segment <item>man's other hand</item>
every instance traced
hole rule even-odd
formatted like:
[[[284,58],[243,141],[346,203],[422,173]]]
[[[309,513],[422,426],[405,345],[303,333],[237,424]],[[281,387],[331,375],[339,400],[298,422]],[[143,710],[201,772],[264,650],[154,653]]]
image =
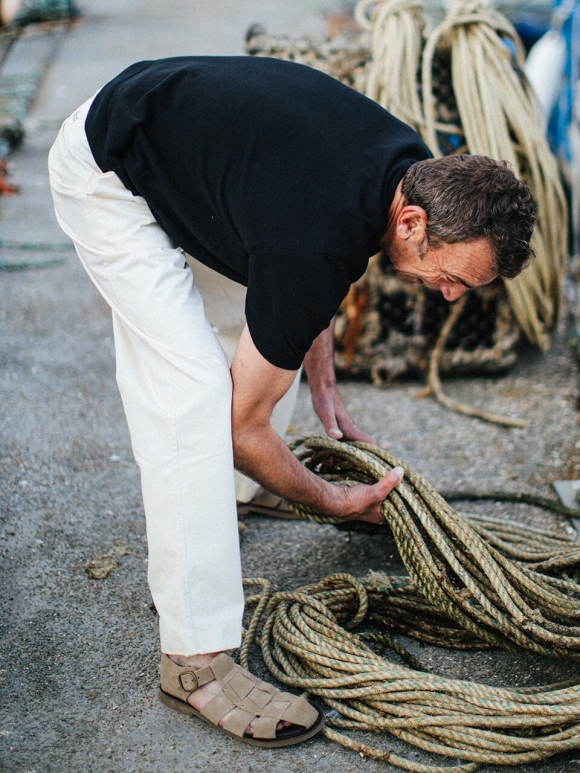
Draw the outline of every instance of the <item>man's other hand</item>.
[[[314,409],[324,426],[326,434],[331,438],[366,442],[376,444],[374,439],[359,429],[350,415],[345,405],[336,385],[329,387],[311,382],[309,376],[312,404]]]
[[[376,444],[374,439],[359,429],[350,415],[337,388],[333,360],[333,320],[328,328],[321,333],[314,341],[304,360],[304,367],[308,379],[313,407],[324,426],[325,431],[328,437],[335,439],[356,440]]]

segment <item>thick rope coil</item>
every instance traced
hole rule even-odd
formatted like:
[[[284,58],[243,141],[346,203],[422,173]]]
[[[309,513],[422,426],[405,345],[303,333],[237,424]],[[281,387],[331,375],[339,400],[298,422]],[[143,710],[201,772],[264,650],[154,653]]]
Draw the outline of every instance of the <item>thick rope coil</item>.
[[[418,131],[424,123],[422,105],[416,84],[421,58],[423,27],[422,3],[418,0],[393,0],[376,6],[373,1],[374,10],[371,23],[366,18],[366,12],[371,3],[364,0],[355,8],[355,17],[359,23],[372,30],[371,50],[373,66],[369,68],[365,92],[368,96]]]
[[[325,438],[310,437],[293,443],[299,459],[313,472],[332,481],[350,484],[376,482],[398,464],[405,470],[405,477],[383,502],[382,513],[393,534],[406,569],[422,594],[435,606],[464,628],[491,645],[512,648],[516,646],[543,654],[580,657],[580,586],[571,581],[542,574],[501,554],[499,550],[486,542],[466,520],[455,512],[435,490],[418,474],[381,449],[364,443],[343,443]],[[290,503],[294,512],[308,519],[337,522],[295,503]],[[538,564],[555,557],[551,555],[546,558],[538,557]]]
[[[358,752],[415,773],[472,773],[483,763],[520,765],[580,747],[580,679],[554,685],[522,689],[509,689],[444,678],[426,672],[411,654],[391,638],[391,632],[402,632],[428,642],[464,649],[498,646],[508,649],[580,658],[580,583],[547,574],[578,563],[580,550],[568,537],[482,516],[459,517],[423,478],[381,449],[362,443],[347,443],[313,437],[297,440],[292,446],[306,467],[325,479],[344,486],[375,482],[396,465],[405,468],[405,480],[386,498],[382,508],[410,577],[389,577],[374,572],[361,582],[345,574],[332,575],[319,583],[271,596],[265,587],[251,621],[240,659],[245,666],[262,611],[268,606],[259,644],[267,667],[280,682],[319,697],[340,716],[329,716],[328,724],[339,729],[386,732],[425,751],[461,760],[454,768],[425,765],[359,741],[328,727],[326,737]],[[321,522],[336,521],[290,502],[297,515]],[[397,665],[379,655],[385,647],[394,649],[410,667]],[[381,626],[380,633],[359,630],[362,623]],[[263,584],[263,580],[246,580],[246,585]]]

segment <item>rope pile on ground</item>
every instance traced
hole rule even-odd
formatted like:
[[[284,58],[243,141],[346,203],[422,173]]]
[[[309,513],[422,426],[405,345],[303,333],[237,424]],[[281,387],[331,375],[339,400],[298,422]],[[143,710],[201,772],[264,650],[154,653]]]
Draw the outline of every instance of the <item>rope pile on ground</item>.
[[[274,594],[267,604],[267,619],[262,632],[260,644],[263,658],[272,675],[284,684],[318,697],[339,715],[327,717],[326,737],[365,756],[373,757],[414,773],[472,773],[482,763],[512,765],[542,760],[580,746],[580,680],[546,687],[509,689],[444,678],[419,669],[416,663],[410,668],[384,659],[371,645],[377,641],[381,650],[390,644],[388,638],[349,630],[366,621],[370,602],[364,585],[348,575],[334,575],[321,583],[291,592]],[[455,767],[422,764],[339,732],[333,728],[390,734],[427,752],[461,760]],[[356,599],[356,613],[350,620],[341,614],[344,600]],[[247,667],[247,648],[240,661]],[[261,600],[264,605],[268,597],[264,593]],[[248,586],[261,581],[247,580]]]
[[[462,760],[454,768],[423,765],[327,728],[327,737],[363,754],[416,773],[447,771],[466,773],[476,770],[480,763],[522,764],[580,747],[580,681],[523,689],[508,689],[443,678],[423,671],[421,664],[390,636],[392,632],[403,632],[427,642],[463,649],[497,646],[514,651],[522,649],[546,655],[580,658],[580,585],[561,572],[578,561],[578,546],[565,535],[534,530],[488,517],[460,517],[424,479],[379,448],[361,443],[345,443],[311,436],[294,443],[295,453],[310,470],[327,480],[342,485],[376,482],[395,466],[404,466],[405,478],[383,503],[382,511],[411,578],[372,574],[363,581],[341,574],[292,592],[271,593],[267,581],[248,580],[247,585],[262,584],[264,593],[247,601],[259,602],[245,638],[241,659],[244,664],[266,605],[268,614],[259,640],[263,658],[271,673],[282,683],[318,696],[339,714],[329,718],[329,724],[339,729],[385,732],[429,752]],[[298,516],[320,522],[336,521],[290,502]],[[405,667],[384,659],[379,652],[389,646],[407,662]],[[374,631],[359,631],[361,624],[371,625]]]

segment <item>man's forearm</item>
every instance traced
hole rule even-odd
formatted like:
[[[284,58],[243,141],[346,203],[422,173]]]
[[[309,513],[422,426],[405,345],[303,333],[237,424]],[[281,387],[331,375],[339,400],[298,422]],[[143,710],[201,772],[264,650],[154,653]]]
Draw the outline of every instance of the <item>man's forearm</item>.
[[[326,514],[347,515],[344,491],[320,478],[303,466],[276,432],[269,427],[240,429],[233,434],[234,460],[236,468],[257,481],[268,490],[287,499],[299,502]]]
[[[233,384],[232,415],[232,433],[235,465],[240,470],[256,480],[269,490],[288,499],[302,503],[323,513],[350,518],[360,518],[376,523],[381,521],[380,505],[386,495],[401,480],[402,470],[392,471],[374,485],[359,485],[352,487],[338,487],[323,480],[303,466],[270,426],[270,417],[276,404],[288,390],[296,377],[296,371],[284,370],[269,363],[256,348],[247,327],[243,331],[231,368]],[[312,366],[320,400],[317,411],[326,428],[339,427],[339,436],[343,433],[353,439],[368,439],[364,434],[357,430],[336,391],[333,372],[329,373],[324,364],[332,354],[332,331],[328,329],[316,343],[321,347],[323,367],[317,369],[315,356]]]
[[[334,347],[333,336],[334,318],[328,328],[321,333],[314,341],[304,360],[304,368],[308,379],[314,410],[323,423],[327,435],[335,439],[342,438],[367,442],[374,442],[373,438],[360,430],[353,421],[342,399],[337,387],[334,366],[333,353]]]
[[[277,368],[268,363],[255,348],[247,327],[241,337],[232,367],[233,390],[232,411],[232,432],[235,467],[274,493],[329,513],[341,514],[345,492],[319,478],[302,465],[270,425],[271,411],[295,380],[296,372]]]

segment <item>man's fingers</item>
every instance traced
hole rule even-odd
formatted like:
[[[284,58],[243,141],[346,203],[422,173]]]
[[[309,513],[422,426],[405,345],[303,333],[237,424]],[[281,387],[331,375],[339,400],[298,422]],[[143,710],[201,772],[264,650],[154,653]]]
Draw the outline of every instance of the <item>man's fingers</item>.
[[[404,471],[402,467],[396,466],[379,481],[372,485],[361,484],[353,487],[344,489],[344,493],[347,504],[343,517],[347,520],[349,519],[360,520],[378,524],[382,523],[381,506],[384,500],[393,489],[400,483],[404,476]]]
[[[338,424],[337,418],[334,411],[330,410],[324,414],[323,423],[327,436],[334,439],[340,439],[343,437],[343,433]]]
[[[400,483],[404,476],[404,471],[402,467],[396,466],[376,484],[372,487],[375,495],[379,494],[378,498],[376,498],[373,504],[362,517],[358,517],[361,520],[377,524],[382,523],[382,517],[380,507],[383,501],[392,490]]]
[[[333,397],[333,395],[322,395],[318,393],[312,396],[313,404],[315,411],[322,423],[327,436],[336,439],[342,438],[343,434],[339,426],[339,420],[336,414]]]
[[[345,432],[346,439],[354,441],[359,441],[371,444],[372,445],[376,445],[376,440],[362,431],[355,425],[353,425],[352,429]]]
[[[396,466],[376,484],[375,484],[379,489],[383,495],[383,498],[402,481],[404,475],[404,471],[402,467]]]
[[[329,428],[324,427],[328,436],[335,439],[340,439],[344,437],[346,440],[366,442],[373,445],[377,445],[375,439],[363,432],[351,421],[347,427],[341,422],[342,429],[335,424]]]
[[[352,419],[336,390],[330,398],[322,399],[318,395],[314,403],[315,410],[323,424],[326,435],[333,439],[340,439],[344,438],[348,440],[359,441],[375,444],[375,440],[370,436],[360,430]]]
[[[350,414],[339,395],[339,403],[335,408],[336,422],[342,437],[349,440],[366,442],[372,444],[376,444],[375,440],[370,436],[360,430],[350,415]],[[331,437],[338,437],[335,434]]]

